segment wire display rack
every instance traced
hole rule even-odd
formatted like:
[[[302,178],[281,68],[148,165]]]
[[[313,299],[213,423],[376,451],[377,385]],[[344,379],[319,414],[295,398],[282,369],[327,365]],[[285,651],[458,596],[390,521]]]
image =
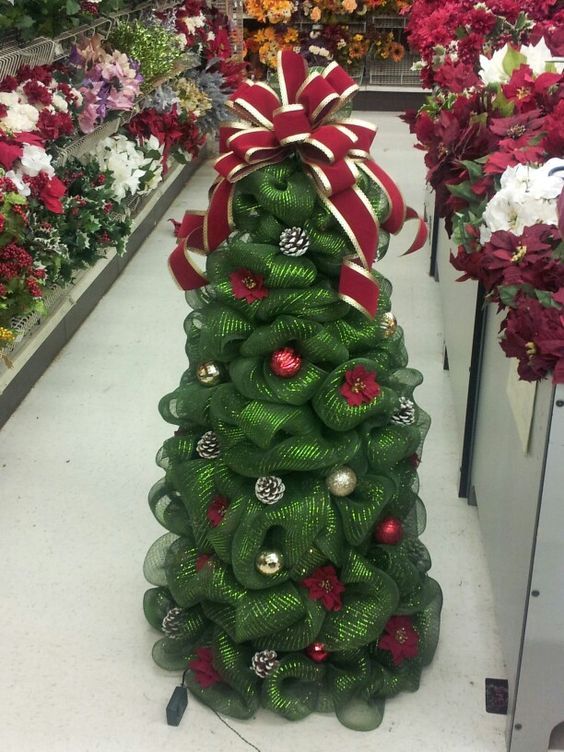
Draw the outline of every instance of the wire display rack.
[[[92,132],[76,139],[66,146],[59,149],[57,155],[56,164],[63,166],[70,158],[76,157],[80,157],[92,151],[98,142],[105,138],[114,135],[118,130],[122,122],[120,118],[116,117],[101,124]]]
[[[46,65],[53,62],[55,53],[55,42],[45,37],[38,37],[30,43],[22,47],[15,36],[10,36],[2,39],[0,54],[0,80],[4,79],[5,77],[15,75],[20,68],[24,65],[28,65],[32,67],[39,65]]]
[[[402,61],[396,62],[389,60],[376,59],[371,57],[367,60],[366,69],[366,83],[376,86],[399,87],[416,87],[420,86],[419,72],[412,70],[413,64],[417,62],[418,57],[406,52],[405,56]]]
[[[44,312],[35,311],[22,315],[13,317],[10,321],[9,328],[14,333],[15,337],[12,342],[2,347],[2,354],[10,361],[20,348],[26,339],[39,327],[46,316],[50,314],[65,297],[70,285],[51,285],[43,290],[42,298],[44,306]],[[0,360],[0,369],[8,367],[5,361]]]
[[[54,38],[54,55],[53,60],[58,60],[68,56],[71,52],[73,47],[81,38],[95,34],[99,34],[104,39],[109,33],[112,27],[112,21],[108,18],[102,18],[91,23],[68,30]]]

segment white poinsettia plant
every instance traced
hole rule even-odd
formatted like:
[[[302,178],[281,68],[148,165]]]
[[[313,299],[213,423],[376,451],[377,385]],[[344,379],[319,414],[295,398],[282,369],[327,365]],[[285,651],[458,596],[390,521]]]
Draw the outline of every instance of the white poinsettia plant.
[[[492,233],[503,230],[520,236],[526,227],[531,227],[537,224],[558,225],[557,203],[564,186],[564,159],[552,158],[539,167],[520,164],[506,169],[501,178],[501,187],[488,203],[484,212],[480,232],[480,238],[483,245],[490,240]]]
[[[155,136],[151,136],[142,146],[129,139],[125,135],[119,134],[100,141],[97,145],[93,156],[100,166],[101,170],[108,171],[112,174],[112,189],[116,200],[120,201],[128,197],[148,193],[154,189],[162,179],[163,166],[162,161],[163,150]]]
[[[507,44],[495,52],[490,59],[484,55],[480,55],[480,66],[479,76],[486,85],[500,85],[508,82],[514,69],[525,63],[530,67],[534,75],[538,76],[545,72],[561,72],[564,66],[562,62],[554,61],[554,57],[547,45],[543,36],[535,45],[523,45],[518,49]]]

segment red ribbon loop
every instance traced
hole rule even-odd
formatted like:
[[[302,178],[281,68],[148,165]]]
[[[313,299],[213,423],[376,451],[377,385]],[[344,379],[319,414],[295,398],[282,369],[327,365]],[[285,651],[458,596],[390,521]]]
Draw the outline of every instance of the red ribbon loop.
[[[329,116],[343,105],[358,88],[353,79],[336,63],[329,65],[322,74],[308,74],[307,64],[299,54],[285,49],[278,57],[280,96],[265,83],[244,82],[232,96],[229,103],[245,122],[229,123],[220,129],[220,152],[214,167],[220,176],[211,193],[207,215],[187,213],[180,227],[178,244],[170,258],[170,269],[183,289],[193,289],[206,283],[204,276],[193,266],[187,253],[192,250],[210,254],[226,240],[233,228],[232,203],[236,182],[265,165],[279,163],[295,151],[301,159],[307,174],[312,178],[322,200],[348,237],[356,256],[343,260],[339,289],[340,296],[370,316],[375,316],[378,300],[378,287],[371,273],[378,246],[378,221],[367,197],[357,185],[359,167],[387,193],[391,210],[382,225],[390,232],[398,232],[406,219],[418,217],[419,225],[416,238],[408,253],[425,243],[426,227],[413,210],[407,208],[397,187],[384,170],[370,160],[370,151],[376,128],[355,118],[336,122],[328,121]]]
[[[301,141],[309,135],[311,130],[311,126],[308,118],[303,106],[294,104],[284,106],[275,111],[273,115],[273,120],[274,134],[281,145],[287,145]]]

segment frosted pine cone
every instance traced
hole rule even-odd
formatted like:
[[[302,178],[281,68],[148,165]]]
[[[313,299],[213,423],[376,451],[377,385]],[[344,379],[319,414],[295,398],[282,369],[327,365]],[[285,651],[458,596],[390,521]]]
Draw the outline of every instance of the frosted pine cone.
[[[261,678],[265,678],[277,668],[279,664],[277,653],[272,650],[264,650],[256,653],[253,657],[251,667],[255,674]]]
[[[280,236],[279,247],[282,253],[289,256],[300,256],[306,253],[309,248],[310,242],[306,231],[298,227],[284,229]]]
[[[391,419],[392,422],[399,425],[412,425],[415,421],[415,404],[409,399],[404,397],[400,397],[400,405],[398,409],[394,414]]]
[[[201,458],[208,459],[214,459],[220,456],[220,452],[219,443],[217,435],[212,431],[208,431],[201,437],[196,446],[196,452]]]
[[[173,607],[166,614],[162,622],[162,629],[166,636],[173,639],[180,637],[182,632],[184,618],[183,620],[184,613],[183,609],[178,607]]]
[[[274,476],[263,476],[258,478],[255,485],[255,493],[258,500],[265,504],[274,504],[278,502],[283,498],[285,491],[285,486],[281,478]]]

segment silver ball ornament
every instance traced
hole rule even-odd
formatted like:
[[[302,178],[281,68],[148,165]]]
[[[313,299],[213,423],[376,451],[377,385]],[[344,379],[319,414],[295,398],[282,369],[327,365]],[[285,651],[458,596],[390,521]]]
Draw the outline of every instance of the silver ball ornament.
[[[281,552],[274,550],[263,550],[257,555],[255,563],[257,571],[266,576],[271,576],[277,574],[283,569],[284,563],[284,558]]]
[[[353,469],[347,466],[343,466],[333,471],[326,479],[326,485],[331,494],[340,497],[347,496],[355,490],[357,483],[357,476]]]
[[[196,372],[196,376],[199,383],[205,386],[214,386],[220,382],[221,378],[221,371],[218,365],[214,361],[209,361],[198,365]]]

